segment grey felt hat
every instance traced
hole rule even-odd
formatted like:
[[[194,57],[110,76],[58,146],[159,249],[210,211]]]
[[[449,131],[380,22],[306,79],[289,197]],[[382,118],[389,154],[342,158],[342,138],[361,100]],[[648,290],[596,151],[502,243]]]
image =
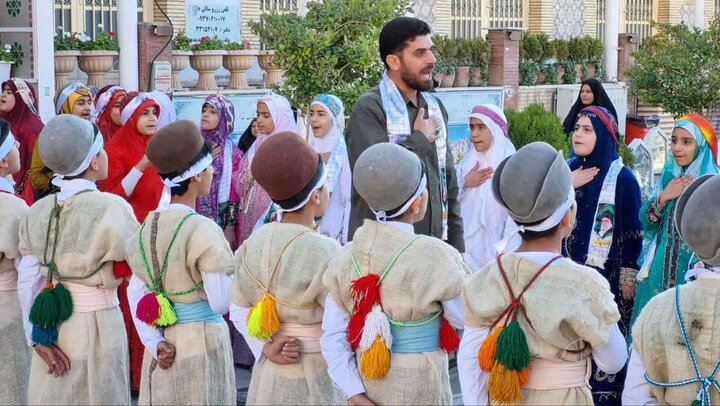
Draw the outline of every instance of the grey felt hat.
[[[94,142],[96,134],[95,127],[91,122],[70,114],[61,114],[53,118],[45,125],[38,138],[38,151],[43,163],[55,173],[63,175],[71,173],[76,170],[82,165]]]
[[[385,142],[373,145],[364,151],[359,157],[352,172],[354,186],[360,196],[366,201],[370,208],[376,211],[390,212],[400,207],[413,197],[419,186],[423,173],[422,165],[418,157],[410,151],[394,143]]]
[[[675,226],[680,236],[701,261],[707,265],[715,267],[720,266],[720,218],[718,214],[720,210],[720,175],[706,175],[698,178],[691,183],[678,199],[675,210]]]
[[[521,148],[514,154],[502,161],[495,171],[492,181],[492,187],[493,195],[500,205],[506,208],[510,217],[520,224],[533,224],[544,220],[552,215],[566,200],[572,184],[571,173],[562,153],[556,150],[548,144],[543,142],[533,142]]]

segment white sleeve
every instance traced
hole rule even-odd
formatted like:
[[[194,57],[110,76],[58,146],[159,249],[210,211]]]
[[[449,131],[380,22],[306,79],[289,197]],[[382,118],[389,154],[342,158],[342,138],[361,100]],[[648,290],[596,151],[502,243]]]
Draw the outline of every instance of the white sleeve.
[[[619,329],[617,323],[614,323],[611,329],[608,342],[604,345],[597,348],[593,348],[592,352],[593,358],[601,370],[609,374],[614,374],[620,371],[626,365],[628,357],[627,344],[625,338]]]
[[[459,378],[464,405],[488,405],[488,396],[487,389],[488,375],[480,367],[478,361],[478,352],[483,342],[489,334],[491,329],[489,327],[479,328],[474,328],[465,326],[457,355],[457,361]]]
[[[347,326],[349,319],[349,314],[336,303],[329,293],[326,297],[322,325],[323,332],[320,339],[321,351],[328,365],[328,373],[335,386],[341,390],[347,399],[365,392],[365,389],[358,371],[354,353],[347,339]]]
[[[462,299],[461,295],[454,299],[442,302],[443,308],[443,317],[445,317],[451,325],[457,329],[462,329],[464,325],[464,313]]]
[[[646,369],[636,350],[633,348],[631,354],[622,396],[622,405],[658,405],[657,399],[653,396],[650,385],[645,379]]]
[[[231,277],[221,272],[212,272],[214,273],[201,272],[203,286],[207,296],[207,299],[212,310],[217,313],[223,315],[229,312],[229,292],[231,281]]]
[[[21,306],[23,321],[23,325],[26,335],[28,345],[32,346],[32,325],[29,320],[30,310],[37,294],[43,289],[43,285],[44,279],[40,269],[39,259],[32,255],[27,255],[19,259],[15,258],[15,265],[18,272],[18,293]]]
[[[133,194],[134,190],[142,176],[143,176],[143,172],[139,171],[136,167],[133,167],[129,173],[125,176],[121,182],[121,184],[126,195],[129,197]]]
[[[250,308],[242,307],[238,306],[231,301],[229,307],[229,317],[237,330],[241,333],[252,352],[256,361],[256,365],[262,363],[265,358],[263,351],[264,346],[267,342],[251,336],[248,333],[246,320],[250,310]]]
[[[157,347],[160,342],[165,340],[164,336],[159,328],[147,324],[137,319],[136,312],[138,303],[144,295],[150,293],[143,281],[133,274],[130,280],[127,290],[128,300],[132,319],[138,335],[146,349],[150,352],[153,357],[157,360]]]

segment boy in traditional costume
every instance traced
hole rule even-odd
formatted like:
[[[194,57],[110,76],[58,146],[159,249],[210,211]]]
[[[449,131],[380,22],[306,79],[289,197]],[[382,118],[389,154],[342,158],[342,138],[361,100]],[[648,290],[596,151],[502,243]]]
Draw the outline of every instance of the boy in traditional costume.
[[[56,174],[53,183],[61,189],[58,193],[39,200],[29,210],[19,229],[19,251],[23,256],[19,271],[19,289],[24,315],[33,325],[26,330],[27,338],[34,346],[30,378],[28,404],[130,404],[127,340],[116,290],[121,281],[116,272],[117,264],[125,260],[125,243],[139,227],[129,205],[117,196],[97,191],[96,183],[107,176],[107,156],[103,149],[103,138],[96,126],[76,116],[63,114],[54,118],[47,123],[38,141],[38,151],[44,163]]]
[[[342,395],[334,388],[327,371],[327,365],[320,351],[321,322],[327,289],[322,285],[322,278],[329,262],[341,247],[338,242],[314,231],[314,219],[323,215],[328,204],[327,175],[321,156],[305,141],[294,132],[282,132],[268,139],[258,148],[251,168],[259,185],[267,191],[276,206],[281,221],[264,225],[249,237],[235,254],[236,271],[231,290],[231,319],[250,345],[256,359],[247,400],[247,404],[315,404],[334,405],[343,403]]]
[[[424,219],[428,200],[427,183],[420,159],[412,152],[396,144],[384,142],[371,146],[359,156],[353,171],[354,188],[375,213],[377,220],[368,220],[356,231],[353,241],[341,249],[329,266],[322,282],[330,292],[325,301],[321,347],[328,364],[330,376],[351,404],[384,404],[388,405],[451,404],[452,397],[448,371],[448,352],[456,351],[459,339],[454,328],[460,328],[463,322],[460,293],[462,285],[469,272],[459,252],[439,239],[414,233],[413,224]]]
[[[164,195],[172,195],[169,204],[149,213],[139,231],[127,241],[128,263],[134,273],[127,291],[135,326],[146,349],[143,361],[139,403],[164,405],[177,404],[234,405],[236,401],[235,377],[232,360],[229,332],[222,315],[228,311],[229,275],[233,270],[232,253],[220,227],[212,220],[195,213],[196,197],[209,193],[213,174],[211,148],[205,143],[198,127],[189,120],[181,120],[163,127],[148,144],[147,156],[165,183]]]
[[[23,319],[17,289],[18,274],[17,269],[21,258],[18,248],[18,228],[28,209],[28,205],[21,197],[17,197],[10,176],[21,170],[21,160],[17,141],[9,130],[10,124],[4,120],[0,120],[0,306],[2,310],[2,320],[0,326],[4,338],[0,346],[0,375],[5,380],[0,389],[0,404],[20,405],[26,402],[27,390],[30,362],[30,354],[23,328]]]
[[[720,220],[717,215],[720,210],[720,175],[705,175],[696,179],[677,199],[674,217],[674,224],[680,237],[703,263],[705,267],[689,270],[685,276],[696,280],[667,290],[651,299],[637,318],[632,331],[633,345],[623,396],[623,404],[707,405],[720,403],[720,388],[718,371],[720,363]]]
[[[563,239],[572,232],[576,211],[570,171],[561,154],[546,143],[536,142],[522,148],[499,165],[492,180],[492,190],[496,200],[507,209],[509,216],[518,224],[523,242],[515,253],[502,255],[473,275],[463,288],[465,328],[458,356],[458,365],[464,404],[546,404],[593,405],[593,399],[588,383],[590,371],[590,354],[605,372],[615,373],[625,365],[627,355],[625,340],[618,328],[619,313],[607,281],[594,269],[574,263],[560,254]]]

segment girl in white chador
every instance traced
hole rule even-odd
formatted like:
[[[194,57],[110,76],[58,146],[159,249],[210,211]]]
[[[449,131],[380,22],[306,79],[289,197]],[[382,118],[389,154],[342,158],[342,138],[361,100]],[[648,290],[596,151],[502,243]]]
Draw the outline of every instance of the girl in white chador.
[[[490,178],[501,161],[515,152],[515,148],[509,138],[507,120],[502,110],[495,105],[487,104],[474,107],[469,118],[471,147],[457,166],[460,193],[458,197],[461,207],[465,244],[464,259],[473,273],[496,258],[497,252],[494,245],[503,238],[506,222],[508,218],[506,210],[496,202],[492,195]]]

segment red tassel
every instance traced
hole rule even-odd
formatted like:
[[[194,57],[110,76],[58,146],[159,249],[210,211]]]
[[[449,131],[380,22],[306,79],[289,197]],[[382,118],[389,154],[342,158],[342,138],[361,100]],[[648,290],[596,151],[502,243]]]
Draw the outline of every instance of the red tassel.
[[[154,325],[160,315],[160,306],[157,299],[155,293],[151,292],[143,296],[138,303],[136,310],[136,317],[147,324]]]
[[[379,275],[373,274],[369,274],[365,276],[354,280],[351,284],[352,297],[354,302],[354,313],[360,313],[364,315],[372,310],[372,306],[376,303],[381,303],[380,296],[379,281]]]
[[[347,336],[353,350],[357,349],[359,345],[364,327],[367,312],[363,313],[355,313],[350,317],[347,328]]]
[[[132,272],[127,262],[123,261],[116,262],[113,263],[113,270],[114,276],[118,279],[120,279],[132,276]]]
[[[450,324],[447,319],[441,316],[442,320],[440,331],[440,342],[439,344],[440,348],[447,352],[452,352],[456,351],[459,347],[460,342],[460,338],[455,329]]]

